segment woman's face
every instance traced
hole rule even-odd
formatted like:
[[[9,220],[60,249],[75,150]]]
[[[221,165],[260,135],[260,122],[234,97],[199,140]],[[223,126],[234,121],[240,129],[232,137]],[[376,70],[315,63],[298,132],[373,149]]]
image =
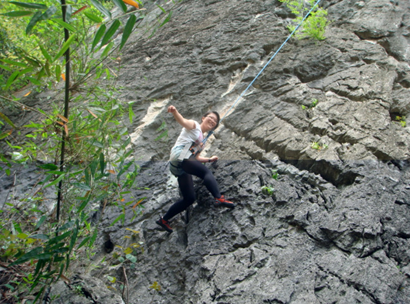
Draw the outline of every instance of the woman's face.
[[[211,113],[206,116],[202,118],[202,123],[203,127],[204,127],[208,130],[213,130],[216,126],[218,122],[218,118],[217,117],[214,113]]]

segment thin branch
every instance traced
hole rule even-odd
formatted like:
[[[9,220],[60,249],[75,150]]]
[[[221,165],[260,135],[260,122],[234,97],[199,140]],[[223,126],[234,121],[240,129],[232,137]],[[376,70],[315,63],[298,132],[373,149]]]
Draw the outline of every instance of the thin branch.
[[[1,97],[2,99],[7,100],[20,106],[24,108],[26,108],[32,111],[34,111],[41,114],[47,116],[45,117],[49,117],[43,113],[35,108],[28,106],[18,101],[5,97],[0,95],[0,99]]]
[[[129,302],[129,286],[127,277],[126,272],[124,265],[123,266],[123,271],[125,279],[126,286],[127,290],[127,295],[126,304],[130,303]],[[124,295],[124,291],[123,289],[123,293]],[[124,287],[125,289],[125,286]]]

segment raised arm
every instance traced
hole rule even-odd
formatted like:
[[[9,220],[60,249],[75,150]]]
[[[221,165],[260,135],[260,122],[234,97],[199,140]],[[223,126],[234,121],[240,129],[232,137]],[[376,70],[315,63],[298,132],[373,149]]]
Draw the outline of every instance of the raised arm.
[[[176,121],[183,127],[189,130],[195,129],[195,122],[192,120],[185,119],[177,110],[173,105],[172,105],[168,107],[167,111],[168,113],[172,113]]]

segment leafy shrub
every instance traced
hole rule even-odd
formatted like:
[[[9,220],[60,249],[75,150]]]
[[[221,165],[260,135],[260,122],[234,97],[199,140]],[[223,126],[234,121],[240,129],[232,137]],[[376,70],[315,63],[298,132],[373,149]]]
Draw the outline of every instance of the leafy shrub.
[[[305,20],[300,28],[296,31],[295,35],[298,39],[302,39],[306,37],[309,37],[319,41],[325,39],[325,29],[329,22],[327,19],[327,11],[322,8],[316,7]],[[305,7],[305,0],[278,0],[281,2],[285,3],[287,6],[296,17],[292,20],[293,24],[288,26],[289,31],[293,32],[298,24],[302,21],[306,14],[315,4],[317,0],[308,0],[308,7]]]

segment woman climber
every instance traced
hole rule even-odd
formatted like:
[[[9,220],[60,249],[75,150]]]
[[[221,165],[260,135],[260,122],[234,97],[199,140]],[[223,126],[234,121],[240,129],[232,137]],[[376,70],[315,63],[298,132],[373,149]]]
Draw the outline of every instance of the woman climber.
[[[202,163],[209,162],[214,162],[218,160],[217,155],[210,158],[205,158],[200,156],[203,146],[204,133],[209,132],[217,128],[219,124],[220,118],[219,114],[214,111],[207,112],[202,118],[201,124],[193,120],[186,119],[179,113],[175,107],[171,105],[166,112],[172,113],[175,119],[183,128],[175,144],[171,150],[170,161],[170,171],[177,177],[180,190],[182,194],[182,198],[172,205],[164,216],[155,222],[168,232],[173,231],[169,224],[169,220],[186,209],[195,202],[195,195],[192,174],[202,179],[206,187],[215,199],[215,205],[230,208],[234,208],[234,204],[226,199],[220,194],[218,185],[211,171]]]

